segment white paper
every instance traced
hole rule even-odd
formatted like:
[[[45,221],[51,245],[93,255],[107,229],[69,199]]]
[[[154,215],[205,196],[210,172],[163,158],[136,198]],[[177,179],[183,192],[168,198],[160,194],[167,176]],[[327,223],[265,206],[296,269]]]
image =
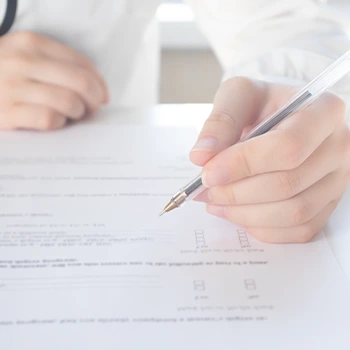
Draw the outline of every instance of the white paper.
[[[28,133],[0,133],[0,349],[12,350],[105,349],[330,349],[350,349],[350,293],[348,284],[321,232],[312,242],[302,245],[272,245],[260,243],[234,225],[208,215],[200,203],[189,203],[183,208],[159,218],[158,214],[174,192],[200,171],[189,162],[187,154],[196,137],[196,131],[189,128],[153,128],[134,125],[90,125],[72,126],[64,131],[46,134]]]

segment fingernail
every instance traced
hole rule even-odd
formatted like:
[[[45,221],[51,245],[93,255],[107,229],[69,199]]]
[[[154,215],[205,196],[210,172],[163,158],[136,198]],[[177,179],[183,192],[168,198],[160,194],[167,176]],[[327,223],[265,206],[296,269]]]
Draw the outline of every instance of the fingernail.
[[[218,140],[216,138],[209,136],[198,139],[191,151],[198,151],[202,150],[207,151],[213,151],[217,145],[218,144]]]
[[[225,206],[207,205],[207,211],[208,213],[219,217],[224,218],[226,217],[226,208]]]
[[[203,172],[201,176],[203,185],[206,187],[210,187],[219,185],[227,183],[230,179],[230,176],[228,172],[224,167],[220,166],[214,166]]]
[[[212,201],[212,197],[208,189],[204,191],[194,198],[195,201],[203,202],[204,203],[208,203]]]

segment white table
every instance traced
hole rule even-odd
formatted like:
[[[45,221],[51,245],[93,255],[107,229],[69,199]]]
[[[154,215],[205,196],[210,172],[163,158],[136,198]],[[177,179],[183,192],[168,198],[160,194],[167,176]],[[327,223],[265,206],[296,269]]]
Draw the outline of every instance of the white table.
[[[189,104],[185,105],[159,105],[154,107],[132,110],[123,109],[114,110],[107,108],[98,114],[99,122],[103,124],[116,123],[142,123],[155,126],[194,127],[199,131],[210,112],[211,108],[211,104]],[[328,241],[335,256],[344,272],[350,281],[350,186],[343,199],[324,230]],[[88,119],[85,123],[89,123]]]

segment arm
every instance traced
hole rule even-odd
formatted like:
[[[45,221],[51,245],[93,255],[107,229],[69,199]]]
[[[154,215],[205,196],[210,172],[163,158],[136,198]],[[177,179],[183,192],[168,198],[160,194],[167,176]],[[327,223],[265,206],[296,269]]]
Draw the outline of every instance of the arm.
[[[203,167],[202,180],[207,189],[196,199],[207,203],[207,212],[236,223],[260,240],[271,242],[306,242],[320,231],[339,202],[350,181],[350,131],[345,121],[346,105],[350,103],[350,80],[344,78],[334,89],[344,100],[329,92],[325,93],[309,107],[284,120],[267,134],[239,143],[241,137],[273,112],[300,89],[294,86],[307,83],[350,47],[339,16],[333,15],[331,6],[322,7],[315,1],[284,1],[254,0],[231,1],[227,0],[209,1],[190,0],[196,12],[200,23],[212,44],[225,71],[225,78],[214,98],[213,109],[202,130],[190,155],[192,162]],[[204,3],[215,5],[218,9],[206,7]]]
[[[255,0],[235,1],[219,0],[214,2],[210,1],[187,0],[194,10],[199,26],[210,42],[224,70],[224,80],[234,76],[244,76],[276,83],[285,83],[295,85],[303,85],[310,81],[333,62],[337,58],[350,48],[350,41],[345,27],[349,21],[350,4],[347,0],[337,1],[337,6],[330,0],[327,5],[320,2],[305,0],[285,1]],[[332,90],[350,104],[350,77],[342,79]],[[347,119],[350,123],[350,113]]]

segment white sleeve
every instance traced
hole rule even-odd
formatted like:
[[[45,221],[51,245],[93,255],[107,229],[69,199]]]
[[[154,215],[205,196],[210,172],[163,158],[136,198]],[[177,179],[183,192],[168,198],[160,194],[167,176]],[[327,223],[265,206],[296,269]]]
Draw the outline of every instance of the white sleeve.
[[[350,49],[350,42],[346,27],[350,25],[350,1],[346,0],[250,0],[187,0],[194,11],[199,26],[210,42],[224,70],[224,79],[240,75],[268,81],[302,85],[310,81],[342,54]],[[331,89],[345,100],[350,110],[350,74]],[[350,123],[350,112],[348,116]]]

